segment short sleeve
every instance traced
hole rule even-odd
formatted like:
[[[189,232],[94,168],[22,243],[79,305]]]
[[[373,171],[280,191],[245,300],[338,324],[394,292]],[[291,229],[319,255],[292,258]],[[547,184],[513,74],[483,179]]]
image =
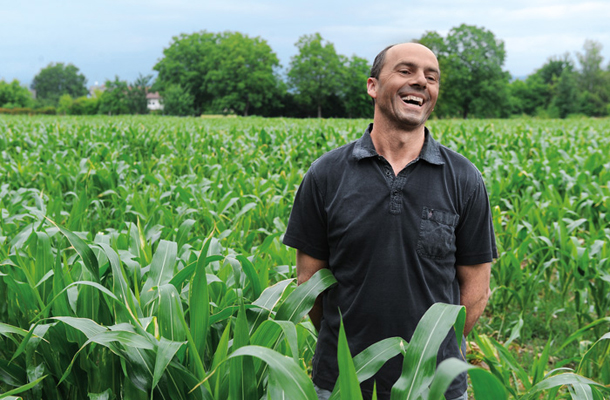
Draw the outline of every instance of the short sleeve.
[[[461,213],[458,225],[456,229],[456,261],[457,265],[472,265],[490,262],[498,256],[493,225],[492,215],[487,192],[482,178],[479,174],[479,182],[469,197],[465,206]]]
[[[305,253],[310,256],[320,260],[327,260],[329,256],[328,236],[326,212],[324,205],[324,198],[317,183],[315,174],[312,167],[305,175],[301,184],[296,194],[294,204],[290,215],[286,232],[284,236],[283,243],[288,246],[295,248]]]

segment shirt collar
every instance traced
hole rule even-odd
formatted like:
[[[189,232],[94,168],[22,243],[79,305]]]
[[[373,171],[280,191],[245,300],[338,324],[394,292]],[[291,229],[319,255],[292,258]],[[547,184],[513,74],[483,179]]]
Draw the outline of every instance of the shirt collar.
[[[424,160],[431,164],[440,165],[444,164],[440,151],[440,145],[431,135],[427,127],[425,129],[425,140],[419,158]],[[371,122],[361,138],[357,140],[352,155],[358,160],[371,157],[377,157],[378,155],[371,138],[370,134],[374,125]]]

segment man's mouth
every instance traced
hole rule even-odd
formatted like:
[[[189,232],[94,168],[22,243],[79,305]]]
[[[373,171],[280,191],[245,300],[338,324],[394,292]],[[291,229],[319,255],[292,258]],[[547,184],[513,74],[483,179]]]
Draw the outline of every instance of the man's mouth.
[[[418,106],[422,106],[424,102],[424,99],[420,97],[412,95],[409,95],[401,97],[402,101],[408,104],[412,104]]]

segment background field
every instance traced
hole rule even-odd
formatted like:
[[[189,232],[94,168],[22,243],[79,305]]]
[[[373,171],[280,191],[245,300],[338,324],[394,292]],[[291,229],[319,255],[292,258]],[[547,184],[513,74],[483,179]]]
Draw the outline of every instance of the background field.
[[[184,398],[200,377],[215,371],[205,383],[214,399],[226,398],[239,383],[229,370],[254,371],[253,399],[262,396],[269,384],[259,360],[238,365],[220,362],[242,345],[273,337],[270,347],[295,358],[304,370],[308,370],[316,336],[309,322],[298,322],[305,311],[287,316],[295,328],[260,323],[271,315],[284,315],[294,291],[294,251],[280,244],[295,192],[310,163],[325,152],[361,136],[367,120],[302,120],[250,118],[62,117],[0,116],[0,393],[32,383],[23,398],[119,398],[119,393],[131,393],[131,398],[150,398],[179,392]],[[471,362],[488,367],[515,398],[526,393],[551,370],[565,367],[604,385],[610,385],[610,247],[610,123],[609,119],[432,121],[428,124],[436,139],[468,157],[482,172],[489,192],[500,257],[492,268],[492,295],[486,311],[471,339]],[[135,362],[137,348],[153,352],[159,361],[162,347],[167,349],[165,369],[157,373],[155,359]],[[147,334],[170,344],[152,349],[135,337]],[[119,327],[102,339],[91,339],[110,326]],[[202,365],[192,362],[193,347],[198,348]],[[199,317],[206,328],[202,333],[192,327]],[[194,270],[204,271],[204,281],[196,282]],[[569,394],[564,390],[547,394],[549,399]],[[267,314],[259,308],[268,293]],[[205,298],[204,307],[194,300]],[[102,288],[119,298],[118,303]]]

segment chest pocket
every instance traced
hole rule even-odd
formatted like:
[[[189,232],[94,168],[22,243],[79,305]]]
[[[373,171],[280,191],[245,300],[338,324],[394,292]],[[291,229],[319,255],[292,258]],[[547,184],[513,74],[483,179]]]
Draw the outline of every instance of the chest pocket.
[[[422,213],[419,238],[417,246],[417,251],[420,256],[435,259],[442,259],[448,256],[455,251],[455,228],[459,220],[459,215],[444,211],[424,207]]]

